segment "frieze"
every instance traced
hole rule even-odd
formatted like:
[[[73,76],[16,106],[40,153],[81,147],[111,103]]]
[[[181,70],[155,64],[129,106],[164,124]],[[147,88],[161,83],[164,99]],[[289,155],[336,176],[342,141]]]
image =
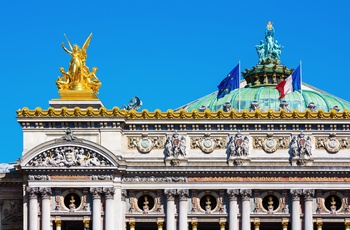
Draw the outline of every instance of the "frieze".
[[[350,182],[350,177],[188,177],[187,180],[189,182]]]
[[[144,153],[148,153],[153,149],[162,149],[164,146],[164,137],[154,136],[156,137],[150,137],[146,135],[142,135],[141,137],[128,137],[128,148],[130,149],[134,149],[136,148],[139,152]]]
[[[147,177],[141,177],[135,176],[137,177],[125,177],[121,180],[124,182],[131,183],[157,183],[161,182],[166,183],[171,183],[175,182],[176,183],[187,182],[187,178],[185,177],[153,177],[155,176]]]
[[[50,176],[48,175],[29,175],[28,178],[30,180],[50,180]]]
[[[225,145],[226,137],[210,137],[210,134],[205,134],[204,137],[191,137],[190,139],[190,143],[191,149],[199,149],[205,153],[211,153],[216,149],[224,149],[225,147]]]
[[[77,175],[52,175],[54,176],[50,176],[50,180],[90,180],[91,178],[91,176]]]
[[[113,176],[111,175],[92,175],[91,178],[91,180],[113,180]]]
[[[332,153],[336,153],[340,151],[342,149],[348,149],[350,148],[349,143],[349,139],[346,137],[336,137],[336,133],[332,133],[328,136],[330,137],[316,137],[315,140],[315,148],[318,149],[325,149],[327,152]]]
[[[273,134],[268,133],[266,137],[253,137],[253,148],[256,149],[263,149],[264,151],[268,153],[272,153],[279,149],[288,149],[289,138],[287,137],[274,137]]]
[[[108,166],[112,166],[111,162],[101,155],[89,149],[83,147],[73,146],[64,146],[60,147],[56,147],[45,151],[39,154],[34,157],[28,162],[26,166],[47,167],[69,167],[74,166],[91,167]]]

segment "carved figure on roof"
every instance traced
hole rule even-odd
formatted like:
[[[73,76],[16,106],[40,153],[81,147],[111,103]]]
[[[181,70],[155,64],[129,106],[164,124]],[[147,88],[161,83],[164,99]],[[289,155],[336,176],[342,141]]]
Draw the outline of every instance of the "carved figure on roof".
[[[256,50],[259,57],[259,63],[262,63],[264,60],[266,56],[265,53],[265,45],[263,40],[261,40],[259,45],[256,45]]]
[[[276,112],[280,112],[281,110],[285,110],[287,112],[291,112],[291,108],[290,110],[289,105],[287,102],[288,101],[283,100],[280,102],[280,106],[279,107],[276,111]]]
[[[310,102],[307,107],[311,112],[316,112],[316,106],[314,102]]]
[[[223,106],[223,111],[225,112],[229,112],[232,108],[232,104],[229,102],[225,102],[225,104]]]
[[[69,47],[69,49],[65,47],[62,41],[62,47],[64,51],[68,53],[71,57],[70,65],[67,72],[62,66],[60,69],[62,76],[57,79],[56,83],[59,90],[91,90],[97,94],[98,90],[101,85],[101,83],[96,76],[97,69],[98,68],[94,67],[91,73],[86,65],[87,51],[92,35],[91,33],[81,48],[76,44],[72,46],[66,35],[66,37]]]
[[[123,105],[122,108],[123,109],[130,111],[128,110],[134,110],[136,111],[140,109],[142,105],[142,102],[139,97],[136,96],[134,97],[129,101],[128,105]]]
[[[259,105],[258,101],[255,100],[251,102],[251,105],[249,109],[249,112],[255,112],[255,111],[260,109],[260,105]]]

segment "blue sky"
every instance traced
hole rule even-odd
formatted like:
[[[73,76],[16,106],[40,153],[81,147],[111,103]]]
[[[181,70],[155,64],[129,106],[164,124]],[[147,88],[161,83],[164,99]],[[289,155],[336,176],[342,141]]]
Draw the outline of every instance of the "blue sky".
[[[303,81],[327,92],[349,101],[350,97],[349,91],[350,73],[348,69],[350,61],[350,1],[344,0],[322,1],[307,1],[303,0],[279,1],[188,0],[110,1],[32,1],[4,0],[0,2],[1,40],[2,110],[0,114],[2,123],[0,163],[14,161],[22,155],[22,134],[20,125],[16,121],[16,110],[25,107],[32,109],[39,107],[45,109],[49,108],[48,100],[59,98],[55,81],[60,74],[59,67],[69,68],[70,56],[62,50],[61,43],[66,41],[62,33],[66,33],[71,42],[81,46],[92,31],[93,36],[88,50],[87,67],[98,67],[97,75],[103,84],[100,90],[99,98],[108,109],[125,104],[134,96],[139,96],[143,102],[143,108],[149,111],[175,109],[187,103],[217,90],[217,85],[240,60],[242,70],[253,67],[259,60],[254,47],[264,38],[264,32],[267,21],[272,21],[276,32],[275,37],[284,47],[281,58],[282,63],[290,68],[296,68],[301,59],[303,64]]]

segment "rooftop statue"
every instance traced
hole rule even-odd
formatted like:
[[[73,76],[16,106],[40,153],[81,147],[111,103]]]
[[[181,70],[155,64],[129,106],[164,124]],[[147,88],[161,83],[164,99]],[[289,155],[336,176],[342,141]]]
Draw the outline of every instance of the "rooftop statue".
[[[65,52],[72,56],[70,63],[67,73],[62,66],[60,69],[62,76],[57,79],[56,83],[59,90],[79,90],[77,91],[92,90],[96,95],[98,92],[98,90],[101,85],[101,83],[96,75],[97,69],[96,67],[93,67],[91,73],[88,66],[86,66],[87,51],[92,35],[91,33],[81,48],[76,44],[72,46],[66,35],[66,37],[70,50],[65,47],[62,41],[62,46]]]
[[[261,40],[259,45],[256,45],[257,55],[258,53],[259,59],[259,64],[262,64],[274,62],[280,63],[281,50],[283,49],[283,46],[279,45],[277,39],[275,42],[274,37],[275,31],[273,25],[272,27],[272,22],[269,21],[266,28],[265,33],[265,44],[263,40]]]

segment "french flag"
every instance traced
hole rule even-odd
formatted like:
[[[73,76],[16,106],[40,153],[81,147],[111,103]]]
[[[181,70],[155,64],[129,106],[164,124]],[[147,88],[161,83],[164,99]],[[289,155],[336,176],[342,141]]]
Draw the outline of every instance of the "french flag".
[[[282,81],[280,82],[276,85],[276,89],[279,91],[280,95],[279,99],[283,98],[284,97],[288,94],[301,89],[301,81],[300,64],[293,72],[292,74]]]

